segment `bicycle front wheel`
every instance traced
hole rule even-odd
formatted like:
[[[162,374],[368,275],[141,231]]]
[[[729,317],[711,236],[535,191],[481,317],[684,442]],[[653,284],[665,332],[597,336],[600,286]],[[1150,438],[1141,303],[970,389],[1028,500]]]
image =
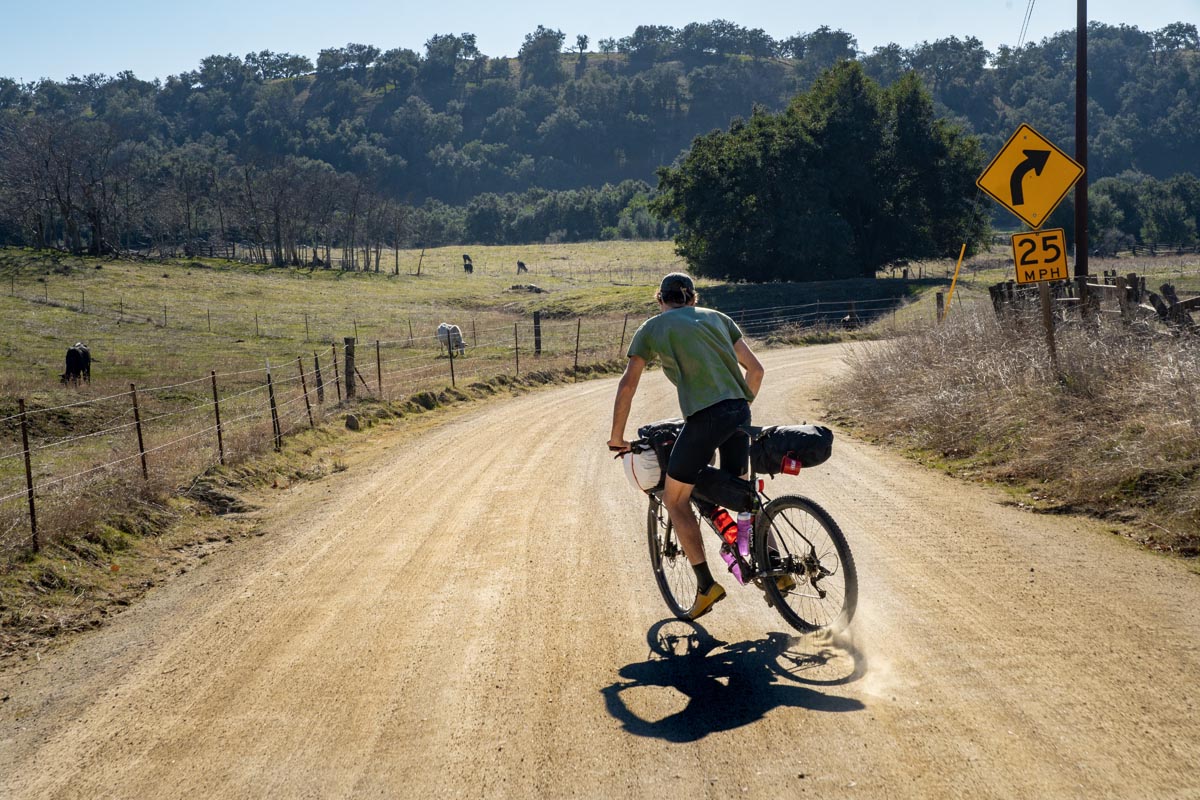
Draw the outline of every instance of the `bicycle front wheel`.
[[[678,618],[685,619],[695,597],[697,585],[694,571],[691,566],[676,535],[665,508],[657,498],[651,496],[647,516],[647,533],[651,564],[658,587],[671,612]]]
[[[760,568],[761,584],[770,601],[787,623],[797,630],[808,633],[824,629],[840,630],[849,624],[855,611],[857,600],[857,574],[850,548],[838,525],[822,507],[809,499],[796,495],[780,496],[768,503],[761,513],[754,532],[755,555]]]

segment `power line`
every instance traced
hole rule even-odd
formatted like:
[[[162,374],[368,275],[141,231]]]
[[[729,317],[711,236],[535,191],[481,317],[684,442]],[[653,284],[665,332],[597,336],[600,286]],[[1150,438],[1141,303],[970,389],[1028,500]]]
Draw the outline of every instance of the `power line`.
[[[1029,0],[1018,41],[1017,50],[1021,47],[1025,41],[1031,17],[1036,1],[1037,0]]]

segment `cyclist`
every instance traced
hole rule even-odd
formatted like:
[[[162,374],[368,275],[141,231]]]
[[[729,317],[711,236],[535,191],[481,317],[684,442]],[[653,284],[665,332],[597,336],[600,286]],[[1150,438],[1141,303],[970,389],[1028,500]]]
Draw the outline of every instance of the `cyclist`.
[[[627,353],[629,360],[616,392],[609,449],[622,453],[630,448],[624,431],[644,366],[656,355],[661,361],[664,374],[676,386],[679,404],[686,421],[670,455],[662,500],[697,579],[697,594],[687,616],[697,620],[726,595],[723,587],[714,580],[707,564],[699,524],[689,505],[692,490],[702,468],[720,451],[720,468],[735,475],[748,477],[749,443],[744,435],[734,435],[738,426],[751,423],[750,403],[758,393],[765,371],[733,320],[718,311],[697,306],[698,298],[692,278],[683,272],[665,275],[655,296],[661,312],[641,325],[634,335]]]

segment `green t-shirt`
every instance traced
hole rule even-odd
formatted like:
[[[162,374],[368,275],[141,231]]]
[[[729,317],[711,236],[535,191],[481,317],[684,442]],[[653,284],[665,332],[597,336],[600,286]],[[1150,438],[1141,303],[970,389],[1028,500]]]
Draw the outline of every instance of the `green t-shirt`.
[[[643,323],[632,338],[627,355],[640,357],[649,362],[656,354],[661,360],[664,374],[676,386],[681,412],[685,417],[724,400],[753,398],[737,360],[733,344],[743,336],[735,322],[720,312],[711,309],[689,306],[665,311]]]

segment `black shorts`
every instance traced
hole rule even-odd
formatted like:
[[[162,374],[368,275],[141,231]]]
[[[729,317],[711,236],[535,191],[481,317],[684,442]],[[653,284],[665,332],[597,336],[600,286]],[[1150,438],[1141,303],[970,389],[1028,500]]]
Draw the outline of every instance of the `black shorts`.
[[[749,458],[749,438],[736,430],[739,426],[749,424],[751,420],[750,404],[743,399],[732,399],[720,402],[696,412],[687,418],[670,455],[667,471],[668,476],[683,483],[694,485],[703,467],[707,465],[716,451],[720,450],[720,469],[738,477],[748,472]]]

